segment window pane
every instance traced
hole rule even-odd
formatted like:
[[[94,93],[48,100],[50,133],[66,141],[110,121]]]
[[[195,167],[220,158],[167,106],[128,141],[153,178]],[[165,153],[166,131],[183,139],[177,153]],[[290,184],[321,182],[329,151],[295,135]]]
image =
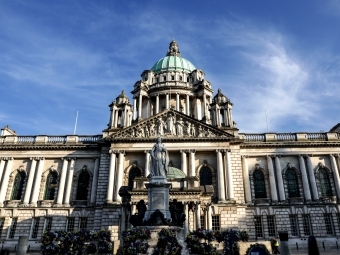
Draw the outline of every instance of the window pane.
[[[308,215],[304,215],[302,216],[303,220],[303,225],[304,235],[306,236],[310,236],[311,234],[310,216]]]
[[[18,218],[12,218],[11,226],[10,227],[9,238],[12,239],[14,238],[16,230],[17,224],[17,222]]]
[[[24,172],[19,172],[18,174],[17,172],[14,182],[11,196],[11,200],[21,200],[21,197],[24,184],[26,176],[26,173]]]
[[[212,231],[216,231],[220,230],[220,216],[218,215],[212,215]]]
[[[75,218],[73,217],[68,217],[67,224],[67,226],[66,231],[69,232],[73,232],[74,230]]]
[[[291,215],[289,216],[290,220],[291,234],[293,236],[299,236],[298,228],[298,224],[297,217],[296,215]]]
[[[50,230],[51,232],[52,226],[52,219],[54,218],[50,217],[46,217],[45,220],[45,231],[49,232]]]
[[[0,218],[0,238],[1,240],[2,233],[4,226],[5,218]]]
[[[320,185],[321,195],[324,196],[332,196],[332,192],[329,177],[327,171],[324,169],[319,169],[319,175]]]
[[[82,171],[82,172],[79,176],[78,182],[77,193],[76,200],[87,200],[89,184],[90,175],[89,174],[87,171]]]
[[[275,237],[276,235],[275,217],[276,216],[267,216],[268,229],[268,233],[270,237]]]
[[[255,216],[254,219],[255,230],[256,238],[259,237],[263,237],[262,221],[262,220],[261,216]]]
[[[264,176],[261,170],[255,170],[253,174],[254,186],[255,194],[255,198],[266,198],[266,194],[265,185]]]
[[[89,220],[85,217],[81,217],[80,220],[79,229],[87,229],[87,220]]]
[[[141,175],[141,171],[137,168],[133,167],[135,168],[130,169],[129,173],[128,184],[129,188],[133,189],[132,188],[133,186],[133,182],[135,178],[136,177],[140,177]]]
[[[46,182],[44,197],[44,200],[54,200],[55,192],[56,187],[57,183],[58,174],[55,172],[50,172],[47,177]]]
[[[299,197],[300,196],[299,193],[298,183],[297,176],[294,170],[290,169],[288,169],[285,174],[287,184],[288,194],[289,198],[295,197]]]
[[[331,214],[324,214],[324,218],[325,224],[327,235],[334,235],[333,221],[332,220]]]
[[[38,234],[40,219],[39,217],[35,217],[37,218],[33,218],[32,225],[31,239],[32,238],[37,238]]]
[[[201,228],[205,229],[205,217],[206,216],[202,215],[200,217]]]
[[[208,185],[212,185],[212,174],[210,169],[206,167],[203,167],[200,171],[200,186]]]

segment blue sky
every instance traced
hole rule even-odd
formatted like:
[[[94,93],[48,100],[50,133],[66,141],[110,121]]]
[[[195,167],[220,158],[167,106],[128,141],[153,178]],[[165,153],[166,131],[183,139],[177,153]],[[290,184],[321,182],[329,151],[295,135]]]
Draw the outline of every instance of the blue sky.
[[[112,1],[71,1],[16,1],[0,1],[0,127],[8,125],[20,135],[64,135],[73,133],[76,112],[79,111],[77,134],[99,134],[107,125],[109,118],[109,104],[124,88],[129,94],[143,70],[150,69],[157,60],[165,56],[170,41],[174,39],[178,42],[182,55],[205,72],[207,80],[211,82],[215,91],[219,88],[234,103],[233,116],[241,132],[267,132],[265,108],[268,116],[269,132],[310,132],[327,131],[340,121],[340,0],[316,1],[312,0],[288,1],[261,0],[235,1]]]

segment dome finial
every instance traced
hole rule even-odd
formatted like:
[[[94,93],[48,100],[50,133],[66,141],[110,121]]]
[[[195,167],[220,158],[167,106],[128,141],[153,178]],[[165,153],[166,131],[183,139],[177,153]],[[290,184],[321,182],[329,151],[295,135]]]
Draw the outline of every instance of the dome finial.
[[[177,42],[173,39],[170,44],[169,47],[168,51],[166,56],[181,56]]]

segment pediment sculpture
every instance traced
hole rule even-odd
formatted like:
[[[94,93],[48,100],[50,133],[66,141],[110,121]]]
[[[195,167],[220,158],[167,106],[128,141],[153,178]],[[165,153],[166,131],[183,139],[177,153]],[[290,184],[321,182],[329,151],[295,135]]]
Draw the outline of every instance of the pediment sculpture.
[[[203,138],[222,137],[231,137],[233,136],[218,129],[204,123],[200,123],[200,122],[186,115],[176,111],[172,110],[168,110],[159,115],[154,116],[133,125],[117,132],[111,135],[112,138],[140,138],[173,137]]]

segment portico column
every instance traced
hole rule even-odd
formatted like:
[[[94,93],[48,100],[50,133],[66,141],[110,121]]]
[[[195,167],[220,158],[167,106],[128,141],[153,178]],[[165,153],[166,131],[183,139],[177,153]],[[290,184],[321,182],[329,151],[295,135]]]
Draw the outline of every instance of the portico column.
[[[169,99],[169,95],[167,92],[166,97],[166,109],[169,109],[170,107]]]
[[[179,109],[180,107],[179,97],[179,93],[176,93],[176,110],[179,111],[181,110]]]
[[[233,200],[234,198],[233,180],[233,177],[231,165],[230,150],[226,150],[226,162],[227,176],[227,180],[228,186],[226,192],[228,195],[228,199]]]
[[[156,114],[160,113],[159,112],[159,94],[157,94],[156,97]]]
[[[228,110],[224,108],[223,111],[224,120],[224,124],[225,126],[229,126],[229,121],[227,112]]]
[[[70,203],[71,187],[72,189],[73,178],[74,172],[75,158],[72,158],[71,160],[68,174],[67,183],[65,195],[64,204],[69,205]]]
[[[44,164],[44,159],[42,156],[39,161],[37,170],[36,175],[35,181],[33,189],[33,191],[31,199],[31,204],[36,205],[39,197],[40,186],[41,182],[41,178],[43,170]]]
[[[188,175],[187,168],[187,157],[186,152],[188,151],[184,150],[179,151],[181,152],[181,168],[183,172],[187,175]]]
[[[275,166],[277,175],[277,179],[279,192],[280,201],[284,201],[285,199],[285,194],[284,189],[282,176],[282,172],[280,164],[279,156],[277,154],[275,157]]]
[[[120,196],[119,195],[119,190],[122,184],[123,180],[124,163],[125,157],[125,151],[120,151],[119,154],[118,163],[118,167],[117,178],[115,187],[114,196],[113,200],[117,202],[121,202],[122,200]]]
[[[116,160],[116,151],[111,150],[109,151],[110,155],[110,161],[109,176],[108,183],[107,196],[107,200],[106,198],[107,203],[108,203],[112,202],[114,186],[115,182],[115,178]]]
[[[203,111],[203,117],[206,117],[207,116],[206,111],[206,95],[204,92],[203,97],[203,102],[204,106],[203,109],[204,113]]]
[[[142,116],[142,94],[139,94],[139,99],[138,114],[138,118],[139,120]]]
[[[65,158],[63,158],[63,162],[62,169],[60,177],[59,185],[58,189],[57,200],[57,204],[62,204],[63,200],[64,190],[66,177],[67,173],[68,163],[69,159]]]
[[[251,195],[250,186],[249,175],[249,171],[247,159],[248,156],[242,156],[243,170],[243,177],[245,193],[245,202],[247,203],[251,202]]]
[[[312,192],[313,200],[319,200],[319,196],[317,190],[316,182],[314,172],[312,163],[311,159],[309,155],[306,156],[306,157],[308,173],[309,177],[310,184]]]
[[[201,220],[200,222],[201,211],[200,202],[197,202],[196,205],[196,229],[201,228]]]
[[[334,174],[333,174],[335,181],[335,186],[337,194],[337,197],[340,198],[340,181],[338,169],[334,155],[330,154],[330,158],[332,169]]]
[[[32,186],[34,178],[35,171],[36,167],[36,158],[31,158],[31,164],[30,169],[26,186],[24,197],[23,203],[26,204],[30,203],[29,202],[30,197],[32,190]]]
[[[145,153],[145,165],[144,176],[146,177],[150,174],[149,170],[150,166],[149,168],[150,160],[150,150],[146,150],[144,151]]]
[[[1,186],[0,197],[0,204],[2,205],[5,199],[6,194],[8,185],[9,177],[10,174],[12,170],[13,160],[13,158],[9,157],[11,158],[7,158],[7,162],[5,171],[3,175]]]
[[[94,161],[94,171],[92,183],[91,194],[91,201],[90,199],[91,204],[95,204],[96,202],[97,185],[98,180],[99,168],[99,158],[95,158]]]
[[[190,101],[189,95],[186,95],[186,113],[189,117],[190,116],[190,112],[189,105],[190,107],[190,103],[189,99]]]
[[[216,126],[221,126],[220,121],[220,117],[219,110],[216,106],[215,113],[216,119],[215,117],[216,121]]]
[[[267,156],[267,162],[269,174],[270,188],[271,193],[271,197],[272,201],[276,201],[278,200],[277,196],[276,187],[275,177],[274,173],[273,166],[272,158],[269,156]]]
[[[303,185],[304,196],[306,201],[310,201],[311,199],[311,195],[308,180],[305,164],[305,163],[304,159],[302,155],[299,155],[299,163],[301,174],[302,181]]]
[[[223,168],[222,159],[222,155],[220,150],[216,150],[217,166],[218,184],[218,202],[221,203],[225,202],[225,192],[224,179]]]
[[[188,202],[184,202],[183,209],[184,213],[186,216],[186,218],[184,224],[184,236],[187,236],[189,229],[189,219]]]
[[[206,214],[207,212],[206,216],[207,222],[207,226],[208,230],[212,230],[212,218],[211,213],[212,215],[211,210],[211,206],[209,203],[207,206]]]
[[[190,149],[190,160],[189,164],[190,170],[190,175],[188,176],[196,176],[195,169],[195,154],[196,150],[192,149],[191,151]]]
[[[135,104],[137,104],[137,100],[135,96],[133,99],[134,100],[133,107],[133,120],[137,119],[136,118],[137,105]]]
[[[115,109],[114,111],[113,106],[110,110],[110,118],[109,127],[113,127],[114,123],[114,119]]]

